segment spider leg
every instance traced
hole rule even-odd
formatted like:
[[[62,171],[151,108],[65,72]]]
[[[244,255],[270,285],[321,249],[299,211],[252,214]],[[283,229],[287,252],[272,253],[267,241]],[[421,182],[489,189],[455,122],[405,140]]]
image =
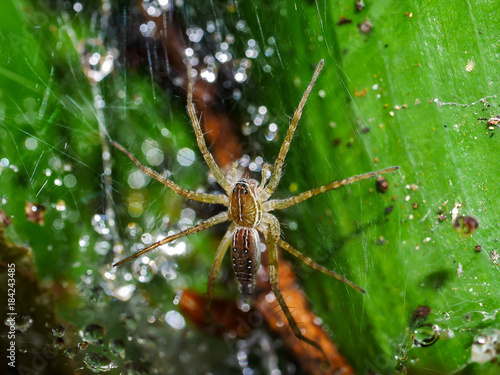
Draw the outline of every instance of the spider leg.
[[[236,160],[232,163],[231,172],[231,180],[232,184],[234,184],[236,183],[237,175],[238,160]]]
[[[325,60],[321,60],[318,65],[315,71],[311,81],[306,89],[300,102],[295,112],[280,150],[273,167],[273,173],[268,184],[262,193],[260,194],[262,201],[267,200],[276,189],[280,181],[282,168],[293,137],[295,131],[302,114],[303,109],[322,68]]]
[[[260,184],[257,188],[257,194],[264,190],[265,186],[266,183],[269,178],[269,176],[268,175],[271,170],[271,165],[266,163],[265,163],[262,168],[261,173],[261,180]]]
[[[212,266],[210,272],[207,285],[207,290],[208,298],[207,302],[205,306],[204,319],[204,323],[208,325],[210,318],[210,314],[212,302],[214,286],[215,281],[220,267],[225,254],[231,242],[232,236],[234,229],[234,225],[231,225],[226,232],[224,236],[219,244]]]
[[[394,171],[401,167],[397,166],[381,170],[367,173],[336,181],[330,183],[305,192],[295,196],[284,199],[276,200],[271,200],[263,203],[263,208],[265,212],[268,212],[274,210],[284,209],[302,202],[314,196],[327,192],[327,191],[337,189],[345,185],[348,185],[363,180]]]
[[[187,68],[188,81],[187,98],[187,110],[195,133],[198,146],[206,163],[220,186],[228,193],[231,191],[231,185],[216,163],[212,155],[208,149],[202,132],[193,101],[193,94],[194,86],[190,63],[188,61]]]
[[[175,193],[184,197],[194,200],[206,203],[218,204],[222,204],[228,207],[228,198],[224,195],[220,195],[201,193],[186,190],[176,184],[170,180],[164,177],[157,172],[147,167],[140,162],[132,153],[116,142],[112,141],[111,140],[111,144],[119,150],[128,156],[136,166],[140,168],[142,172],[143,172],[152,178],[163,184],[169,188]]]
[[[269,255],[269,264],[270,282],[272,290],[283,312],[284,313],[293,332],[297,338],[318,349],[322,354],[325,359],[328,363],[326,355],[322,348],[318,343],[307,337],[302,333],[291,313],[287,305],[279,286],[278,265],[278,248],[274,238],[280,235],[278,228],[278,233],[273,233],[277,228],[269,226],[269,230],[271,234],[270,243],[268,243]]]
[[[115,267],[125,263],[142,255],[160,246],[178,239],[185,236],[198,232],[211,227],[217,224],[225,222],[228,218],[227,211],[225,211],[214,216],[196,225],[185,230],[175,234],[167,237],[144,249],[112,265]]]
[[[287,251],[299,259],[308,266],[340,281],[363,293],[366,293],[366,291],[354,283],[342,276],[337,273],[326,268],[316,263],[311,259],[303,254],[299,251],[294,248],[280,237],[280,225],[278,220],[275,216],[270,214],[266,214],[265,220],[268,222],[271,229],[271,233],[276,244],[283,249]]]

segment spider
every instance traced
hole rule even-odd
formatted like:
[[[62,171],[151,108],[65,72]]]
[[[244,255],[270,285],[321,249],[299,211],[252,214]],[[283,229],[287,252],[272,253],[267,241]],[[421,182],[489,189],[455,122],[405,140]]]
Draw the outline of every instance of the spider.
[[[278,247],[287,251],[310,267],[337,279],[362,293],[366,293],[362,288],[337,273],[318,264],[297,250],[281,238],[280,222],[271,212],[287,208],[302,202],[312,197],[349,184],[397,170],[398,166],[359,175],[330,183],[285,199],[270,199],[279,184],[285,159],[304,107],[323,66],[325,60],[321,60],[317,66],[311,81],[308,85],[295,112],[282,145],[273,166],[266,164],[262,167],[261,181],[246,178],[236,179],[237,161],[233,166],[228,179],[218,166],[207,148],[193,101],[193,74],[188,64],[187,110],[194,130],[198,146],[205,161],[217,182],[223,189],[226,195],[200,193],[186,190],[141,163],[134,155],[119,144],[113,141],[113,145],[129,157],[144,173],[163,184],[179,195],[200,202],[225,205],[228,209],[200,223],[178,233],[167,237],[113,265],[117,266],[136,258],[160,246],[227,221],[230,225],[218,246],[208,279],[207,290],[208,298],[204,314],[204,321],[208,324],[216,277],[227,250],[229,247],[233,265],[241,293],[245,296],[250,296],[254,291],[261,255],[259,232],[263,234],[268,242],[270,283],[276,298],[297,338],[323,351],[321,347],[302,333],[294,319],[279,287],[278,270]]]

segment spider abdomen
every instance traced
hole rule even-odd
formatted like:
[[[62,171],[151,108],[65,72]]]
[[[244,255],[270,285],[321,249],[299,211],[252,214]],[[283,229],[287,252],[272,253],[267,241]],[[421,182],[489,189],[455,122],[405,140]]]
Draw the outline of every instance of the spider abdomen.
[[[240,290],[243,295],[249,295],[253,293],[255,287],[257,272],[260,265],[260,241],[257,229],[251,228],[240,227],[235,229],[233,233],[231,250],[233,267],[238,281],[240,285]]]

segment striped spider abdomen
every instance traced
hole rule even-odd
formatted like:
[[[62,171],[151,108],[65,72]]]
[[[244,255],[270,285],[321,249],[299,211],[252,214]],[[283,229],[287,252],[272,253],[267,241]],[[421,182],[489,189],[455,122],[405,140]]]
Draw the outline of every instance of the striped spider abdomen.
[[[260,264],[260,239],[257,230],[253,228],[241,227],[237,227],[233,233],[231,247],[232,251],[231,252],[234,271],[239,284],[240,290],[243,295],[249,295],[253,294],[256,282],[257,271],[258,271]]]

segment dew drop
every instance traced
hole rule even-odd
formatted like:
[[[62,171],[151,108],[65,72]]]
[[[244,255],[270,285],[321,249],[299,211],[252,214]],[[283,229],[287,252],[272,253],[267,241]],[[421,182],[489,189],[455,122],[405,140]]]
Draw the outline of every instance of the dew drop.
[[[110,233],[110,230],[108,226],[109,224],[106,216],[104,215],[95,214],[92,219],[91,223],[94,229],[97,233],[105,235]]]
[[[73,8],[76,13],[77,11],[77,13],[82,11],[83,7],[81,3],[78,2],[73,5]]]
[[[104,340],[104,327],[98,324],[91,324],[86,326],[80,331],[80,335],[82,338],[84,340],[91,344],[99,345],[103,345],[102,344]]]
[[[65,330],[63,326],[61,325],[56,325],[52,330],[53,336],[56,337],[60,338],[64,336],[65,332]]]
[[[120,339],[111,339],[108,346],[111,353],[117,357],[123,359],[125,358],[125,343]]]
[[[482,332],[475,336],[472,346],[471,353],[471,361],[482,364],[487,362],[492,361],[497,358],[500,353],[500,330],[493,328],[488,328],[480,331]]]
[[[60,212],[65,211],[66,207],[66,205],[64,201],[63,200],[59,200],[58,202],[57,200],[56,206],[56,210]]]
[[[53,347],[57,350],[62,350],[64,348],[65,344],[65,342],[63,338],[59,337],[57,338],[56,338],[53,344]]]
[[[169,261],[165,262],[161,268],[161,272],[164,277],[168,280],[172,280],[176,278],[177,274],[176,269],[177,269],[177,265],[176,263],[168,262]]]
[[[28,330],[31,326],[33,323],[33,319],[28,314],[22,313],[16,317],[15,322],[15,327],[17,331],[24,332]],[[11,325],[9,324],[8,324],[6,321],[6,325]]]
[[[110,242],[106,240],[101,240],[103,241],[97,241],[94,248],[95,252],[101,255],[107,255],[111,249],[111,244]]]
[[[80,349],[76,346],[69,348],[64,351],[64,355],[67,357],[72,359],[73,358],[80,352]]]
[[[186,30],[186,33],[190,41],[196,43],[200,42],[203,37],[204,33],[203,29],[199,27],[195,26],[193,27],[191,27]]]
[[[107,357],[101,354],[93,352],[88,352],[85,356],[83,361],[89,369],[93,372],[97,373],[101,372],[105,372],[117,367],[117,365]]]
[[[132,222],[127,225],[125,232],[130,238],[135,239],[142,235],[143,231],[141,227],[136,223],[134,222]]]
[[[129,185],[132,189],[140,189],[144,187],[147,183],[149,179],[147,177],[142,171],[139,170],[135,170],[129,174],[127,181]]]
[[[76,185],[77,181],[76,177],[72,174],[69,174],[65,176],[63,180],[65,186],[69,188],[73,187]]]
[[[38,146],[38,142],[35,138],[29,137],[25,140],[25,147],[29,150],[35,150]]]
[[[195,154],[192,149],[187,148],[183,148],[178,152],[177,157],[177,161],[183,166],[188,166],[192,165],[195,159]]]
[[[166,322],[173,328],[179,330],[184,328],[185,326],[185,322],[184,318],[181,314],[174,310],[173,310],[166,312],[165,318]]]
[[[146,283],[152,280],[158,269],[156,263],[152,260],[145,256],[134,261],[132,268],[134,278],[138,280],[139,282]]]
[[[129,300],[132,296],[136,288],[135,285],[131,284],[127,284],[117,288],[114,292],[113,296],[119,300],[124,301],[125,301]]]

